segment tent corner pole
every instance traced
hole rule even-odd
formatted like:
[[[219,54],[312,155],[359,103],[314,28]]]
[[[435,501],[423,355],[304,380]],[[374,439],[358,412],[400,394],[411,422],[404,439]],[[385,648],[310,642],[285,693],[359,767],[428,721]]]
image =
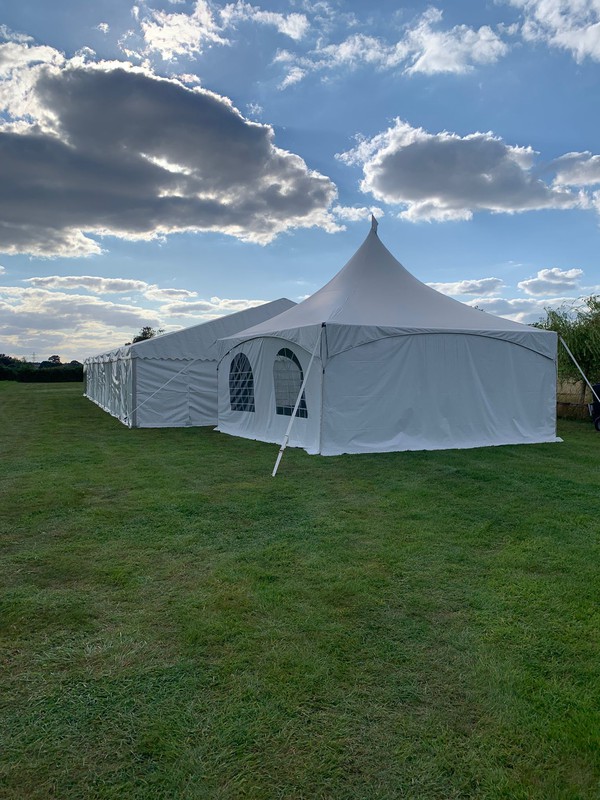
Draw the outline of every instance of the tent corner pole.
[[[308,378],[316,353],[318,347],[320,346],[324,324],[322,324],[305,374],[292,412],[290,420],[275,463],[272,473],[272,477],[276,476],[284,452],[288,444],[292,427]]]

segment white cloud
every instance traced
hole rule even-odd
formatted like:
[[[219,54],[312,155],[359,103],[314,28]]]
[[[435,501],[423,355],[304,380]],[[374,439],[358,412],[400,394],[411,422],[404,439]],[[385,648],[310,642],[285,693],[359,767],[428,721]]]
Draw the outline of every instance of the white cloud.
[[[321,0],[295,0],[295,4],[311,17],[312,23],[312,27],[316,29],[321,36],[341,27],[349,29],[359,27],[361,23],[354,12],[346,11],[343,9],[349,4],[336,2],[331,3]]]
[[[412,64],[406,69],[409,74],[465,73],[472,70],[475,65],[493,64],[508,52],[508,45],[488,26],[483,26],[476,30],[464,25],[458,25],[446,31],[435,30],[432,26],[442,21],[442,12],[436,9],[429,9],[414,28],[408,30],[405,45],[412,59]]]
[[[96,57],[96,51],[89,47],[85,46],[79,48],[74,55],[74,59],[76,59],[78,63],[84,63]]]
[[[143,291],[150,287],[146,282],[132,279],[112,278],[107,278],[96,276],[60,276],[35,277],[29,278],[25,281],[35,288],[54,289],[68,289],[83,288],[98,294]]]
[[[373,215],[377,218],[384,217],[384,211],[380,208],[375,206],[367,207],[343,206],[337,205],[332,208],[332,213],[339,219],[350,222],[356,222],[370,219],[371,215]]]
[[[474,211],[487,211],[508,213],[547,208],[571,208],[582,204],[580,196],[560,187],[549,186],[534,175],[533,168],[536,154],[531,148],[510,146],[491,133],[474,133],[464,137],[448,132],[431,134],[421,128],[415,128],[397,118],[389,129],[369,139],[361,139],[353,149],[337,156],[345,163],[362,165],[363,170],[362,191],[371,193],[377,200],[403,206],[400,217],[412,221],[470,220]]]
[[[528,41],[541,41],[550,46],[566,50],[579,62],[588,57],[596,61],[600,61],[600,3],[596,0],[507,0],[510,4],[523,10],[523,22],[521,30],[524,39]]]
[[[391,68],[396,66],[408,57],[409,51],[405,43],[401,42],[391,45],[376,37],[358,33],[351,36],[341,42],[325,46],[316,51],[312,66],[318,69],[346,66],[353,67],[363,64],[368,64],[381,68]]]
[[[262,304],[264,300],[211,298],[196,300],[198,292],[183,288],[162,288],[157,285],[134,279],[71,275],[61,276],[31,277],[25,280],[30,286],[0,286],[0,336],[5,350],[22,355],[30,355],[32,350],[41,351],[52,350],[70,358],[82,359],[88,355],[121,345],[145,324],[169,331],[191,324],[215,318]],[[98,298],[100,294],[109,294],[130,292],[152,303],[161,303],[158,310],[142,303],[138,304],[129,296],[116,302]],[[73,292],[82,289],[88,293]]]
[[[179,12],[175,13],[151,9],[140,19],[139,7],[134,17],[139,20],[147,53],[156,52],[165,60],[172,60],[179,56],[193,56],[201,53],[205,47],[214,44],[226,45],[228,41],[220,35],[220,29],[215,20],[208,4],[205,0],[196,0],[192,14]]]
[[[0,24],[0,40],[21,43],[32,42],[34,37],[13,31],[4,24]]]
[[[120,328],[134,327],[144,324],[158,325],[159,321],[156,311],[135,306],[110,302],[86,294],[73,294],[36,288],[10,287],[0,287],[0,336],[10,336],[20,332],[36,333],[42,331],[67,331],[76,330],[84,323],[91,323]]]
[[[38,353],[58,352],[63,358],[83,360],[86,356],[122,345],[144,325],[171,330],[181,328],[181,320],[186,325],[211,319],[262,304],[265,300],[212,298],[195,301],[197,293],[186,289],[166,288],[129,279],[101,278],[92,281],[89,276],[64,276],[62,281],[56,280],[58,276],[27,279],[31,286],[0,286],[0,339],[6,352],[30,356],[33,349]],[[146,299],[162,304],[159,310],[129,303],[108,301],[97,296],[101,292],[127,291],[126,284],[132,284],[129,288],[141,293]],[[95,294],[67,293],[63,289],[83,288]]]
[[[272,127],[246,120],[228,99],[198,87],[189,88],[176,79],[159,78],[150,69],[123,62],[91,62],[82,56],[69,60],[53,49],[8,43],[0,46],[0,107],[17,126],[0,128],[0,157],[5,165],[0,191],[0,217],[3,222],[2,251],[10,253],[28,253],[39,256],[79,256],[102,253],[97,237],[114,236],[128,240],[152,239],[177,231],[219,231],[247,241],[266,243],[282,232],[298,227],[320,226],[331,232],[338,229],[327,209],[337,193],[331,180],[308,168],[300,157],[276,147]]]
[[[198,292],[182,288],[162,288],[154,284],[149,284],[143,280],[81,275],[77,276],[71,275],[69,276],[49,276],[28,278],[24,281],[35,288],[68,290],[75,289],[83,289],[98,294],[110,294],[130,292],[140,293],[147,299],[162,303],[196,297]]]
[[[355,68],[366,65],[379,70],[402,68],[406,74],[466,73],[473,70],[475,66],[494,63],[508,52],[508,45],[487,25],[475,30],[464,25],[458,25],[445,30],[439,28],[442,22],[442,11],[431,7],[413,23],[406,26],[401,38],[393,42],[363,33],[355,33],[340,42],[323,44],[306,55],[297,55],[286,50],[278,51],[273,62],[286,64],[289,72],[279,85],[281,89],[296,83],[309,73],[344,68]]]
[[[551,166],[556,170],[555,183],[558,184],[574,186],[584,186],[600,184],[600,155],[593,155],[588,151],[584,152],[574,152],[568,153],[555,160]]]
[[[136,61],[143,61],[145,57],[141,46],[137,49],[129,45],[139,38],[135,32],[131,29],[124,32],[118,39],[118,46],[122,53],[129,59]]]
[[[6,268],[5,267],[0,265],[0,275],[5,273],[6,272]]]
[[[179,73],[179,74],[172,76],[181,82],[187,84],[193,85],[197,85],[201,83],[201,78],[193,73]]]
[[[258,24],[272,26],[279,32],[297,41],[301,40],[305,35],[310,25],[306,15],[297,13],[283,14],[277,12],[265,11],[242,0],[237,0],[237,2],[228,4],[221,10],[220,14],[224,27],[232,26],[241,21],[250,21]]]
[[[260,305],[268,301],[262,300],[234,299],[225,299],[214,296],[207,300],[201,300],[188,302],[172,303],[168,303],[161,307],[161,312],[166,315],[180,318],[199,317],[210,319]]]
[[[163,303],[176,300],[184,300],[187,298],[192,298],[197,296],[198,292],[180,288],[159,288],[156,286],[149,286],[143,293],[147,299]]]
[[[525,298],[510,299],[502,298],[480,298],[467,302],[467,305],[475,306],[487,312],[529,325],[546,317],[546,308],[557,308],[566,303],[572,303],[574,298],[556,298],[533,299]]]
[[[456,282],[438,283],[428,283],[429,286],[438,291],[448,295],[474,295],[483,296],[492,295],[498,293],[505,285],[502,279],[493,277],[479,279],[465,280]]]
[[[40,128],[44,132],[50,132],[55,122],[54,118],[37,96],[35,88],[41,76],[64,67],[66,60],[64,56],[53,48],[45,45],[39,46],[13,42],[0,44],[0,133]],[[7,119],[2,119],[3,112]]]
[[[547,295],[557,295],[565,292],[578,290],[580,287],[580,279],[583,275],[583,271],[579,269],[562,270],[558,268],[552,268],[539,270],[536,277],[525,280],[518,283],[518,287],[530,295],[538,296]]]
[[[273,27],[280,33],[296,41],[302,40],[310,26],[306,15],[294,12],[289,14],[263,10],[259,7],[240,0],[226,5],[218,11],[219,23],[207,0],[196,0],[190,13],[148,9],[144,6],[134,6],[132,12],[134,18],[139,24],[143,41],[142,53],[147,54],[158,53],[163,60],[171,61],[181,57],[193,57],[199,55],[208,47],[215,45],[226,45],[230,43],[224,32],[242,22],[246,22]],[[123,51],[129,56],[131,52],[127,43],[130,36],[120,42]]]
[[[283,80],[278,84],[278,88],[282,90],[287,88],[290,86],[300,82],[306,75],[306,71],[298,66],[293,66],[285,76]]]
[[[87,318],[92,314],[94,319],[116,324],[119,323],[134,324],[144,315],[151,315],[156,321],[156,312],[148,309],[105,301],[89,295],[75,294],[32,288],[10,287],[0,287],[0,294],[12,298],[6,305],[10,306],[10,310],[14,311],[16,306],[29,312],[33,315],[50,315],[52,327],[59,328],[67,328],[74,321]],[[17,292],[7,292],[6,289],[16,288]],[[65,319],[68,314],[69,320]]]
[[[109,24],[105,22],[100,22],[96,27],[96,29],[100,31],[102,33],[106,34],[109,32],[110,28]]]
[[[248,115],[255,118],[261,117],[264,112],[263,108],[260,104],[256,103],[248,103],[246,107]]]

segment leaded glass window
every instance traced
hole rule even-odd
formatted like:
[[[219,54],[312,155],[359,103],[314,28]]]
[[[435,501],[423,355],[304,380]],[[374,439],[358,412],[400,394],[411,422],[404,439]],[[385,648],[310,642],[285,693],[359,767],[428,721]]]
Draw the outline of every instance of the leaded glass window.
[[[276,406],[276,414],[291,416],[300,390],[303,382],[303,372],[300,364],[295,354],[289,348],[283,348],[276,354],[273,370]],[[303,391],[296,416],[304,418],[308,417],[305,395]]]
[[[229,379],[230,403],[232,411],[244,411],[255,412],[254,389],[254,382],[252,369],[249,361],[247,357],[244,353],[238,353],[233,359],[230,366]]]

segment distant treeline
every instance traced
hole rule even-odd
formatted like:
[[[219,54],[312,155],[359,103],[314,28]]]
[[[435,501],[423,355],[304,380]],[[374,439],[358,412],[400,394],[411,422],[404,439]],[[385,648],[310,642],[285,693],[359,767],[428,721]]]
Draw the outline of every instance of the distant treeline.
[[[11,357],[0,353],[0,381],[11,380],[22,382],[56,382],[83,381],[83,366],[80,362],[72,361],[66,364],[62,364],[58,356],[54,356],[38,365]]]

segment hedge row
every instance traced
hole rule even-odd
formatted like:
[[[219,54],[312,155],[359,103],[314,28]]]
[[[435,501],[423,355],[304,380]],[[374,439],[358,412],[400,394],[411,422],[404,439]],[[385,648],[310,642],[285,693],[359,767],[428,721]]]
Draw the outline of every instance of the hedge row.
[[[21,382],[72,382],[83,381],[83,369],[82,365],[67,365],[48,368],[29,369],[25,368],[15,368],[0,365],[0,380],[13,380]]]

